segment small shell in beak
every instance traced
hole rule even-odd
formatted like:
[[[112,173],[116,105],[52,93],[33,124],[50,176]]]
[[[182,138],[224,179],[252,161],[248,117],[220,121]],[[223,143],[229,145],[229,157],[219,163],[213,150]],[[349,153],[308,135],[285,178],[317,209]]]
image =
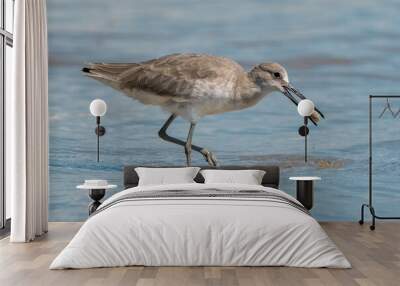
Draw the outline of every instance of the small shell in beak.
[[[316,111],[315,111],[311,114],[310,118],[311,116],[311,119],[315,121],[315,123],[318,123],[320,120],[320,116],[318,112]]]

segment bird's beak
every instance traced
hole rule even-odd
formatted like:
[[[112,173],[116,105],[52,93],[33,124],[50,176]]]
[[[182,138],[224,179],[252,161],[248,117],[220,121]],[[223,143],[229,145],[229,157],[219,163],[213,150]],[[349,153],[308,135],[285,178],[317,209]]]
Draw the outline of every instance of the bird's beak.
[[[287,97],[297,106],[299,101],[307,98],[300,92],[291,85],[288,83],[286,83],[282,85],[283,90],[282,93]],[[325,118],[321,111],[317,108],[315,108],[315,111],[323,118]],[[313,125],[317,125],[317,123],[310,117],[309,116],[310,120],[315,124]],[[300,99],[301,100],[297,100],[296,96]]]

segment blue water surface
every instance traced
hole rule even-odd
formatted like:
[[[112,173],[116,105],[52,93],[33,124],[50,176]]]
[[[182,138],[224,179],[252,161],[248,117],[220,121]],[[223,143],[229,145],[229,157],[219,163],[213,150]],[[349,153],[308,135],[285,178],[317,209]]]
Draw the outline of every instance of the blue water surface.
[[[287,178],[294,175],[317,175],[322,177],[315,188],[315,206],[311,213],[319,220],[358,220],[360,203],[367,201],[368,181],[368,94],[400,93],[400,22],[398,1],[320,1],[312,0],[290,1],[246,1],[232,0],[210,1],[160,0],[141,1],[135,0],[108,1],[104,0],[48,0],[48,20],[50,63],[49,76],[50,148],[50,221],[80,221],[87,218],[87,205],[90,201],[85,191],[75,189],[84,179],[103,178],[120,186],[116,191],[109,191],[108,196],[122,189],[122,166],[129,164],[183,165],[185,161],[183,148],[160,140],[156,134],[168,115],[156,107],[145,106],[81,74],[80,69],[86,62],[136,62],[176,52],[201,52],[233,58],[247,69],[260,62],[277,61],[287,68],[291,82],[308,97],[314,101],[327,118],[318,127],[310,126],[309,150],[311,158],[307,166],[303,161],[303,139],[296,132],[302,121],[293,105],[282,95],[277,93],[266,98],[253,108],[204,118],[196,128],[194,142],[215,152],[221,164],[277,164],[282,167],[281,189],[294,195],[295,184]],[[400,215],[400,149],[400,118],[394,119],[387,114],[380,120],[378,116],[385,102],[377,101],[374,105],[374,201],[380,215]],[[101,163],[96,163],[95,119],[89,114],[88,105],[95,98],[102,98],[108,103],[108,111],[102,122],[108,131],[101,141]],[[185,139],[189,123],[178,119],[171,128],[170,133]],[[193,164],[204,165],[203,158],[194,152]],[[393,108],[400,109],[400,101],[392,100]]]

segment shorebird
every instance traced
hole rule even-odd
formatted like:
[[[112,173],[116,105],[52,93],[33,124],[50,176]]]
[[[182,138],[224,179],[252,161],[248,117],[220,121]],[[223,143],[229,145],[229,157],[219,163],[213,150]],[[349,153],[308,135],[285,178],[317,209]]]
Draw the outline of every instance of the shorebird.
[[[244,109],[255,105],[265,96],[275,91],[281,92],[295,104],[306,97],[290,84],[287,71],[279,63],[262,63],[255,66],[248,72],[238,63],[228,58],[201,54],[174,54],[138,63],[91,63],[82,69],[83,73],[147,105],[157,105],[171,114],[159,131],[159,136],[164,140],[183,146],[185,151],[187,165],[191,166],[191,151],[195,150],[203,155],[210,166],[217,166],[217,160],[213,153],[202,147],[192,144],[193,133],[197,122],[204,116]],[[178,115],[191,123],[186,141],[167,135],[167,129]],[[316,108],[314,112],[309,118],[316,125],[320,118],[325,116]]]

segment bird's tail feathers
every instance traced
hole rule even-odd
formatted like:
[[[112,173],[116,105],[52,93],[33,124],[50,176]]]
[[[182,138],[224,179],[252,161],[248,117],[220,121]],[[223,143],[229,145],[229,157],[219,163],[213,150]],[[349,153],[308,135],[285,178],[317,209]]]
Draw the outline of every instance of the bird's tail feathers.
[[[109,81],[113,82],[118,81],[120,75],[124,72],[136,66],[140,65],[136,63],[89,63],[88,65],[82,68],[82,72],[86,75],[93,78],[104,81]]]

